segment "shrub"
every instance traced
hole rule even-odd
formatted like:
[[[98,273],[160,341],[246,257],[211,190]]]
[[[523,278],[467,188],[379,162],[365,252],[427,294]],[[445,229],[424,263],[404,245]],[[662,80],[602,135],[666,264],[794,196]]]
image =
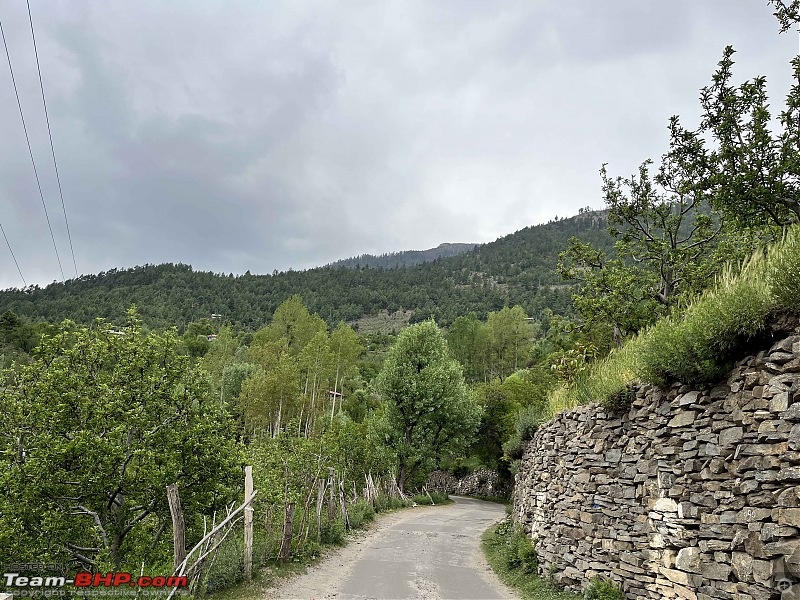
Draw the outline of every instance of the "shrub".
[[[381,512],[403,508],[409,506],[409,502],[398,497],[384,495],[380,495],[375,500],[375,512]]]
[[[324,517],[320,526],[320,542],[325,545],[344,546],[346,542],[345,537],[345,525],[342,519],[336,519],[331,521]]]
[[[523,452],[525,442],[533,438],[536,431],[544,420],[541,410],[536,406],[528,406],[522,408],[517,414],[514,433],[510,436],[509,440],[504,443],[502,448],[505,455],[511,458],[520,458]]]
[[[450,470],[453,476],[460,479],[468,475],[469,471],[469,467],[461,462],[457,462],[452,466]]]
[[[419,505],[443,504],[449,502],[449,495],[441,492],[430,492],[428,493],[421,493],[414,496],[412,501]]]
[[[365,501],[361,500],[348,507],[348,521],[351,529],[360,529],[366,524],[374,520],[375,512],[371,504]]]
[[[507,537],[507,543],[508,551],[506,554],[506,567],[513,570],[519,570],[526,574],[536,574],[538,571],[538,558],[534,541],[529,538],[522,528],[517,525],[514,525],[504,530]]]
[[[585,600],[626,600],[625,594],[620,588],[610,581],[604,580],[598,577],[596,577],[587,588],[584,595]]]
[[[800,296],[797,292],[797,286],[800,279],[800,229],[796,227],[789,230],[784,238],[783,243],[773,250],[770,257],[771,266],[770,271],[771,292],[776,303],[781,309],[791,312],[797,312],[800,308]]]

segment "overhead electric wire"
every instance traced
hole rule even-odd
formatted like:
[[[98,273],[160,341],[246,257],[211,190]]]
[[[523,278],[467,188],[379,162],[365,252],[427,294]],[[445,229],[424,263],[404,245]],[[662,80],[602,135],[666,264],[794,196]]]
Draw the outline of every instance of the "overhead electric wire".
[[[47,126],[52,155],[58,188],[65,220],[66,229],[70,247],[76,278],[78,277],[78,273],[73,246],[62,189],[56,158],[51,130],[47,108],[43,83],[35,37],[29,0],[26,0],[33,43],[34,51],[36,59],[44,110]]]
[[[27,287],[27,284],[12,249],[9,241],[5,233],[1,223],[0,224],[0,229],[7,244],[12,257],[14,261],[20,275],[23,281],[25,287]]]
[[[44,211],[53,244],[62,278],[62,280],[65,280],[63,269],[58,251],[49,217],[44,199],[40,181],[36,167],[34,158],[26,125],[19,95],[13,72],[13,68],[1,21],[0,24],[0,34],[2,37],[7,57],[9,67],[24,131],[34,172]]]

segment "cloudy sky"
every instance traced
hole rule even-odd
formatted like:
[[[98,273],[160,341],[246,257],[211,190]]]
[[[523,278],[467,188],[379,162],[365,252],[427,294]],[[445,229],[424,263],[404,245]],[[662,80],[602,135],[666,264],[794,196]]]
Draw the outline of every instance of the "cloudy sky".
[[[582,206],[603,207],[598,169],[606,161],[612,174],[629,175],[642,160],[664,153],[668,116],[678,113],[689,127],[698,123],[698,89],[707,84],[726,44],[737,48],[736,80],[766,74],[774,106],[780,107],[791,82],[788,62],[798,51],[798,33],[781,34],[766,0],[534,0],[495,2],[481,0],[277,1],[30,0],[58,165],[79,274],[150,263],[183,262],[202,270],[239,273],[308,268],[352,255],[427,248],[443,242],[486,242],[530,225],[573,214]],[[28,284],[62,279],[28,153],[8,66],[3,57],[0,80],[0,219]],[[75,277],[47,136],[25,0],[5,0],[0,14],[49,215],[66,277]],[[23,285],[4,240],[0,240],[0,287]]]

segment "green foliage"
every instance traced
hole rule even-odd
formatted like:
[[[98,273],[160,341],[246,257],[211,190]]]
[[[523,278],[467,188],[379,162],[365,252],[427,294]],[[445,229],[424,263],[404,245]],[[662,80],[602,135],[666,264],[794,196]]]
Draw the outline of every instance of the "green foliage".
[[[531,439],[540,425],[547,419],[546,415],[539,406],[529,406],[523,408],[517,413],[514,426],[514,431],[502,445],[502,449],[505,456],[512,459],[517,459],[521,458],[525,442]]]
[[[329,520],[324,516],[320,526],[320,540],[323,545],[344,546],[346,543],[346,530],[344,521],[339,518],[333,520]]]
[[[510,586],[523,600],[580,600],[582,597],[572,593],[558,590],[553,584],[537,575],[538,563],[533,542],[509,519],[486,530],[482,537],[482,547],[490,565],[504,583]]]
[[[234,440],[229,418],[210,395],[208,378],[178,353],[179,342],[173,333],[144,334],[134,311],[120,334],[110,334],[111,326],[99,320],[91,330],[64,324],[57,335],[43,341],[36,360],[14,371],[5,371],[0,382],[0,414],[7,434],[0,439],[0,469],[4,492],[3,520],[0,555],[29,559],[73,560],[99,569],[161,562],[169,547],[158,543],[157,529],[170,520],[165,487],[177,482],[185,512],[198,517],[220,509],[232,496],[234,482],[240,477],[241,454]],[[189,540],[197,534],[189,528]]]
[[[746,233],[731,227],[710,206],[712,198],[707,180],[709,159],[699,133],[686,131],[674,116],[670,123],[670,150],[664,155],[656,175],[650,173],[651,161],[644,161],[638,172],[629,178],[609,178],[605,165],[601,170],[605,200],[609,208],[609,231],[616,240],[613,257],[577,239],[572,239],[568,250],[561,255],[559,271],[565,279],[582,281],[583,287],[573,298],[577,310],[585,322],[606,322],[613,325],[617,344],[630,333],[639,331],[710,285],[726,263],[744,258],[759,245],[759,233]]]
[[[785,232],[783,242],[772,247],[769,257],[770,267],[768,275],[770,288],[774,303],[781,310],[793,313],[800,313],[800,296],[797,292],[800,279],[800,228],[793,227]]]
[[[509,569],[519,569],[522,573],[529,574],[538,574],[538,559],[535,542],[528,536],[520,526],[516,525],[511,529],[506,542],[508,546],[508,551],[506,555],[506,564]]]
[[[409,502],[399,497],[393,496],[381,495],[376,498],[375,505],[375,512],[385,512],[407,507],[411,505]]]
[[[471,381],[485,380],[497,377],[504,377],[525,366],[532,346],[534,331],[524,310],[518,305],[511,308],[507,307],[489,313],[485,325],[479,321],[475,313],[456,319],[447,334],[447,340],[452,354],[463,366],[466,378]]]
[[[430,492],[428,493],[422,493],[414,495],[412,501],[418,505],[439,505],[453,502],[449,498],[448,494],[439,492]]]
[[[754,259],[738,278],[726,277],[715,287],[688,308],[681,319],[671,318],[662,320],[647,333],[647,343],[642,349],[641,375],[645,380],[662,384],[675,379],[690,383],[709,383],[718,379],[729,369],[731,361],[746,342],[754,337],[764,328],[768,315],[775,306],[770,293],[770,287],[764,271],[758,265],[768,266],[765,261]]]
[[[666,317],[596,363],[584,377],[574,383],[557,388],[549,397],[550,415],[580,403],[597,401],[619,406],[621,399],[631,399],[629,384],[638,381],[661,384],[676,380],[692,383],[712,383],[725,374],[735,360],[752,346],[752,341],[763,334],[770,316],[782,313],[797,313],[800,309],[796,292],[796,279],[800,269],[800,224],[788,229],[782,239],[770,246],[766,253],[758,252],[740,269],[726,271],[717,284],[691,303],[681,315]]]
[[[625,593],[613,582],[596,577],[590,584],[585,591],[584,596],[584,600],[626,600]]]
[[[473,381],[481,377],[483,358],[482,353],[483,337],[480,332],[483,326],[474,311],[465,316],[458,316],[449,328],[446,337],[452,355],[463,366],[465,376],[468,380]]]
[[[766,79],[762,76],[736,86],[732,84],[733,48],[727,47],[709,86],[703,88],[701,95],[703,117],[698,134],[708,140],[707,162],[709,166],[703,182],[712,193],[712,204],[743,229],[765,226],[783,226],[800,221],[800,191],[797,176],[800,159],[800,56],[792,60],[794,84],[787,97],[785,107],[778,117],[780,128],[774,128],[766,87]],[[789,13],[784,10],[782,22],[786,26]]]
[[[455,456],[464,451],[472,441],[480,421],[480,408],[473,399],[464,381],[460,365],[449,356],[446,343],[434,322],[430,321],[409,327],[401,333],[396,344],[390,351],[378,379],[377,386],[385,401],[385,412],[376,424],[378,437],[382,437],[386,445],[396,453],[399,466],[398,483],[401,489],[416,476],[424,479],[442,458]]]
[[[415,265],[436,260],[445,257],[456,256],[474,248],[477,244],[465,243],[443,243],[435,248],[419,251],[408,251],[392,252],[379,255],[362,254],[358,256],[336,261],[328,266],[335,267],[342,267],[359,269],[367,267],[389,269],[399,267]]]
[[[347,510],[348,516],[348,524],[350,528],[356,530],[361,529],[374,520],[375,516],[375,511],[371,504],[362,500],[360,500],[348,506]]]
[[[489,312],[518,304],[529,314],[538,314],[547,306],[559,314],[571,314],[570,289],[558,286],[561,282],[554,272],[558,251],[572,235],[604,248],[611,245],[604,231],[605,215],[585,213],[576,217],[527,228],[462,254],[419,265],[391,269],[371,268],[351,269],[328,267],[266,275],[247,274],[233,277],[195,270],[184,264],[149,265],[109,271],[43,287],[31,286],[23,290],[13,289],[0,292],[0,313],[9,310],[31,319],[59,322],[66,318],[89,325],[97,316],[118,322],[124,321],[126,308],[134,303],[141,307],[143,320],[151,329],[190,323],[214,313],[223,314],[222,322],[253,332],[264,326],[281,303],[294,294],[300,294],[310,310],[324,316],[332,326],[342,320],[351,322],[365,315],[374,315],[385,309],[418,310],[428,305],[441,325],[448,325],[461,315],[474,311],[483,320]]]
[[[781,26],[779,31],[782,33],[787,31],[791,28],[796,26],[800,21],[800,0],[792,0],[788,1],[780,0],[768,0],[768,3],[777,9],[774,15],[778,20]]]

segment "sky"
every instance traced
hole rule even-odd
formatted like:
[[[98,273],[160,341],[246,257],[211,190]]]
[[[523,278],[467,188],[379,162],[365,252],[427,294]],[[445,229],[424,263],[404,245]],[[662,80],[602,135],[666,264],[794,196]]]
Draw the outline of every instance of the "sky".
[[[773,106],[779,110],[791,83],[790,60],[798,53],[798,33],[781,33],[766,0],[571,0],[486,1],[482,0],[278,1],[136,0],[29,0],[56,158],[75,257],[73,264],[52,158],[25,0],[0,2],[0,15],[44,199],[65,278],[149,263],[184,262],[199,270],[239,274],[305,269],[355,255],[430,248],[444,242],[488,242],[528,226],[575,214],[583,207],[603,208],[599,168],[607,162],[610,175],[631,175],[646,158],[656,159],[666,150],[668,117],[678,115],[689,128],[699,124],[699,89],[708,84],[726,45],[734,45],[736,81],[766,75]],[[0,220],[27,284],[45,285],[62,278],[28,150],[6,57],[0,66]],[[4,240],[0,240],[0,289],[24,285]]]

